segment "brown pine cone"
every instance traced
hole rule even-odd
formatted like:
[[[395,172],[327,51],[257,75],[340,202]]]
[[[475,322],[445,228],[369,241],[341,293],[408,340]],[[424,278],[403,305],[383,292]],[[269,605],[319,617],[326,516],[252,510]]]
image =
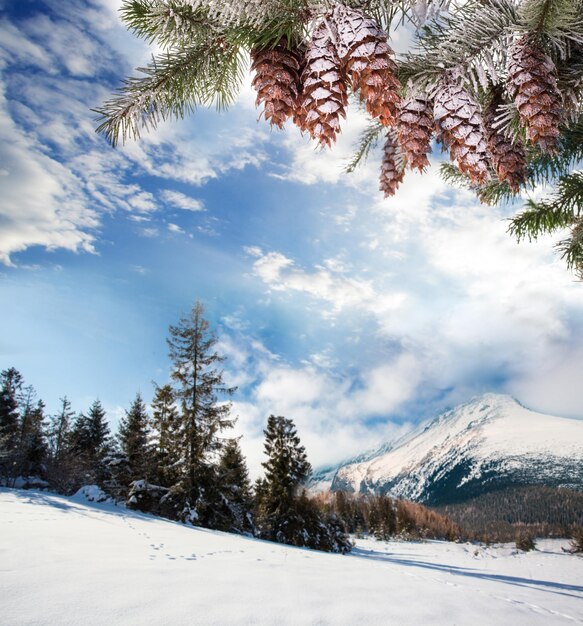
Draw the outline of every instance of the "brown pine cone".
[[[365,102],[367,110],[372,117],[377,118],[384,125],[392,125],[395,121],[400,100],[399,92],[400,84],[396,76],[397,66],[393,59],[394,54],[387,41],[387,34],[378,26],[374,20],[361,11],[340,5],[336,5],[331,18],[337,32],[336,47],[339,58],[350,80],[354,91],[359,91],[360,98]]]
[[[282,39],[275,47],[261,50],[255,49],[251,51],[252,66],[251,70],[257,72],[251,84],[257,92],[256,106],[264,104],[264,116],[267,121],[281,129],[288,118],[292,116],[296,107],[299,92],[301,55],[297,49],[288,49],[286,40]]]
[[[431,140],[434,126],[433,111],[433,103],[423,94],[412,94],[401,103],[398,120],[397,129],[399,143],[409,169],[417,168],[422,173],[429,165],[429,161],[426,155],[431,152]]]
[[[481,184],[490,178],[488,167],[488,155],[486,141],[484,135],[483,121],[478,105],[464,88],[458,85],[445,84],[440,87],[435,96],[434,105],[434,115],[435,123],[440,139],[449,150],[451,159],[456,161],[460,170],[469,176],[472,182]]]
[[[486,111],[484,118],[484,122],[488,148],[493,166],[499,181],[508,183],[513,192],[518,193],[521,186],[526,182],[526,159],[524,147],[520,138],[513,143],[503,132],[495,127],[497,112],[498,108],[503,102],[500,91],[497,89]]]
[[[317,139],[321,146],[330,145],[336,140],[336,135],[340,130],[340,117],[346,117],[345,109],[347,105],[346,87],[343,75],[340,69],[340,63],[333,42],[335,34],[324,19],[315,29],[306,51],[305,60],[305,68],[301,76],[303,91],[300,100],[300,110],[296,112],[295,120],[301,129],[309,132],[311,137]]]
[[[557,86],[557,70],[552,60],[541,47],[529,40],[528,36],[523,36],[514,42],[509,51],[507,65],[508,76],[507,89],[519,112],[521,123],[525,129],[528,141],[533,144],[538,144],[544,152],[553,153],[558,149],[559,128],[564,116],[562,96]]]
[[[387,134],[383,150],[383,160],[381,166],[379,181],[379,189],[383,192],[385,197],[393,196],[403,179],[405,174],[405,163],[394,131],[389,130]]]

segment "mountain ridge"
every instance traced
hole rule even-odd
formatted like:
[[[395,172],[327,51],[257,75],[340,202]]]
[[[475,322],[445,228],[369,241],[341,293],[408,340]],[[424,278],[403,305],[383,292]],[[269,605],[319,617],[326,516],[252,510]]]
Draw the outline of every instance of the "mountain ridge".
[[[442,413],[390,445],[388,449],[366,460],[341,465],[334,474],[331,484],[332,491],[346,491],[366,493],[383,493],[428,504],[441,504],[463,500],[491,490],[512,486],[539,484],[583,490],[583,420],[551,416],[530,410],[513,397],[507,395],[488,393]]]

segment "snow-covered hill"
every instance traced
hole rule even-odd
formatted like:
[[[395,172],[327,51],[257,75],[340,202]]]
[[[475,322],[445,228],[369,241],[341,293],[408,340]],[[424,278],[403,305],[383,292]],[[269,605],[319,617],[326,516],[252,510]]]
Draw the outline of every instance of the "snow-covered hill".
[[[360,540],[353,554],[345,556],[320,553],[191,527],[114,507],[40,493],[0,489],[0,623],[8,625],[103,626],[260,625],[420,625],[511,624],[515,626],[546,626],[583,623],[583,558],[560,552],[566,541],[541,541],[539,552],[517,554],[512,546],[485,547],[437,542],[417,543],[384,543]]]
[[[345,465],[337,470],[332,483],[332,490],[386,493],[431,504],[449,502],[477,495],[491,489],[524,484],[541,484],[583,489],[583,421],[549,416],[530,411],[508,395],[486,394],[439,417],[411,434],[386,452],[381,452],[367,461]]]

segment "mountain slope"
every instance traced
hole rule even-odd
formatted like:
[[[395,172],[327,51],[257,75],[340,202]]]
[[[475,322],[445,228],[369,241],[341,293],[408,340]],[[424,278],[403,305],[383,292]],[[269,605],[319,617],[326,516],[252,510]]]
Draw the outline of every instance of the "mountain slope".
[[[6,625],[115,626],[259,625],[298,626],[318,624],[383,626],[387,624],[447,626],[454,624],[483,624],[485,614],[489,623],[522,626],[545,626],[583,622],[583,559],[560,552],[566,541],[541,541],[541,552],[517,554],[511,546],[485,548],[473,545],[438,542],[385,543],[362,539],[351,555],[326,554],[183,525],[105,504],[100,505],[43,493],[0,489],[0,596],[2,600],[1,623]]]
[[[440,416],[387,452],[367,461],[343,466],[337,471],[332,483],[333,490],[385,493],[430,504],[437,504],[461,500],[495,489],[516,485],[537,484],[583,489],[583,421],[549,416],[530,411],[507,395],[487,394]]]

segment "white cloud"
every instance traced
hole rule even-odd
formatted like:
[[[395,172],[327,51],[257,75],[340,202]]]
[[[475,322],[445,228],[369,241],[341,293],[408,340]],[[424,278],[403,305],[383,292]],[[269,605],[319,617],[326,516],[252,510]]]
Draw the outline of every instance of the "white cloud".
[[[41,152],[38,145],[14,124],[6,109],[6,101],[3,92],[0,96],[0,162],[4,163],[7,174],[0,179],[2,190],[0,205],[0,214],[2,225],[0,232],[0,261],[7,265],[12,264],[11,255],[34,245],[42,246],[50,250],[60,248],[72,251],[94,252],[94,230],[99,224],[97,215],[89,206],[79,188],[79,181],[71,171]]]
[[[463,401],[475,394],[493,390],[514,392],[522,402],[549,411],[583,414],[583,397],[572,389],[576,358],[570,349],[583,308],[579,287],[553,252],[553,238],[519,245],[508,236],[506,217],[513,207],[483,207],[470,192],[448,188],[439,177],[437,164],[423,176],[409,173],[396,197],[381,201],[365,181],[357,186],[362,194],[362,205],[355,204],[353,197],[343,198],[345,183],[337,193],[338,203],[330,212],[342,217],[333,224],[327,219],[321,232],[312,232],[313,239],[339,240],[342,231],[345,249],[350,251],[350,264],[345,263],[344,249],[333,258],[322,254],[322,261],[303,268],[296,259],[277,251],[265,252],[256,245],[245,249],[252,258],[253,275],[262,282],[273,300],[297,304],[297,298],[286,300],[287,295],[304,294],[307,298],[306,324],[317,325],[314,319],[319,316],[326,331],[330,333],[329,317],[343,312],[335,340],[337,351],[326,355],[334,363],[346,341],[365,342],[359,349],[349,351],[357,372],[364,373],[371,350],[389,349],[367,373],[378,381],[376,397],[383,407],[383,368],[387,364],[409,399],[417,395],[420,402],[438,394],[442,405]],[[393,370],[395,345],[411,369]],[[365,400],[355,403],[355,413],[371,409]],[[562,376],[551,376],[548,363],[567,363],[555,368]],[[387,389],[387,406],[391,406],[391,389]],[[543,385],[541,372],[548,372],[547,383]],[[310,354],[316,347],[305,345]]]
[[[392,362],[362,371],[357,381],[351,375],[339,376],[313,363],[294,367],[284,363],[255,339],[241,332],[222,335],[218,348],[227,357],[226,368],[228,383],[241,385],[233,406],[233,413],[239,417],[236,432],[244,435],[241,444],[248,458],[253,475],[259,475],[264,428],[269,414],[283,415],[293,419],[311,462],[316,466],[337,462],[403,433],[412,427],[410,423],[396,425],[390,422],[389,415],[412,397],[419,380],[418,367],[413,358],[405,355],[396,357]]]
[[[182,228],[179,226],[173,223],[168,223],[167,226],[168,230],[173,233],[182,233],[184,232]]]
[[[198,123],[162,124],[156,132],[114,151],[95,132],[95,116],[90,110],[111,96],[110,88],[100,85],[99,72],[119,72],[129,57],[143,56],[146,46],[138,44],[142,52],[136,53],[135,38],[121,27],[116,14],[119,3],[114,0],[97,0],[93,5],[72,0],[64,10],[62,3],[50,1],[54,17],[40,14],[11,23],[6,20],[0,21],[0,64],[5,70],[10,108],[2,101],[3,162],[11,165],[1,183],[6,192],[2,205],[3,227],[0,242],[0,261],[11,264],[15,254],[33,246],[92,252],[99,248],[101,215],[124,211],[135,222],[160,209],[152,192],[141,187],[144,174],[160,179],[200,185],[234,170],[259,166],[267,159],[260,146],[268,139],[266,130],[257,126],[253,115],[244,101],[233,109],[229,117],[218,118],[214,112],[200,111]],[[203,210],[202,202],[183,193],[166,189],[162,198],[174,207],[192,211]],[[207,234],[216,234],[210,223],[200,227]],[[158,231],[153,227],[142,232],[147,236],[153,235]]]
[[[175,207],[185,210],[196,212],[204,210],[204,206],[201,200],[196,199],[179,192],[171,190],[163,190],[161,193],[163,200]]]
[[[345,267],[337,262],[325,261],[326,267],[317,266],[312,272],[296,267],[294,261],[277,252],[262,253],[260,249],[253,247],[246,249],[258,259],[253,262],[253,273],[264,282],[272,291],[283,292],[300,292],[324,301],[330,304],[332,308],[323,310],[328,314],[332,312],[336,313],[346,308],[358,308],[386,313],[399,309],[403,304],[406,298],[403,293],[386,293],[381,295],[375,292],[371,281],[344,276]]]

